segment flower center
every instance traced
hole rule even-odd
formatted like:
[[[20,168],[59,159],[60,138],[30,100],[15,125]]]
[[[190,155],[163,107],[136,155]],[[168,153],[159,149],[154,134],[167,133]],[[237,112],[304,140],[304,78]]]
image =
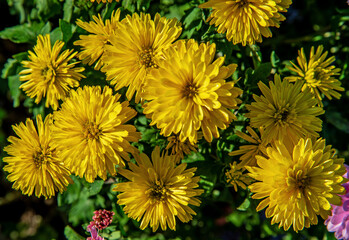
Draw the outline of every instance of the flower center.
[[[236,3],[237,3],[239,8],[242,8],[246,6],[249,2],[248,0],[237,0]]]
[[[293,189],[293,191],[296,191],[297,198],[301,197],[302,194],[304,194],[304,190],[311,184],[311,177],[307,176],[307,172],[301,169],[298,169],[300,168],[296,166],[292,169],[289,169],[288,174],[287,180],[287,185]]]
[[[167,195],[167,191],[166,187],[163,186],[158,184],[155,184],[151,187],[150,192],[150,198],[156,201],[161,201],[165,200],[165,199]]]
[[[100,136],[101,132],[97,125],[95,123],[91,122],[87,122],[86,124],[85,122],[85,127],[84,138],[92,140],[95,139],[99,139],[99,134]]]
[[[196,95],[198,94],[198,87],[193,84],[194,83],[190,83],[186,85],[183,90],[183,97],[192,98]]]
[[[154,62],[153,57],[154,59],[154,54],[152,49],[150,47],[149,49],[145,49],[141,52],[139,54],[138,58],[140,65],[144,65],[147,68],[158,68],[158,67]]]
[[[295,178],[295,186],[298,190],[303,191],[310,183],[310,178],[304,174],[302,170],[298,170],[296,173]]]
[[[35,166],[38,168],[47,162],[48,159],[52,158],[52,151],[46,150],[41,150],[41,149],[34,153],[33,158]]]
[[[275,122],[279,122],[278,123],[283,125],[288,123],[292,123],[293,122],[292,119],[291,112],[288,107],[289,106],[287,106],[278,110],[274,115]]]
[[[312,87],[316,87],[320,86],[322,82],[330,77],[329,71],[323,68],[317,67],[314,72],[313,74],[307,75],[305,77],[307,84],[311,85]]]
[[[45,81],[50,81],[55,79],[54,76],[56,76],[56,72],[53,66],[51,64],[42,69],[41,74],[44,77]]]
[[[299,179],[296,179],[296,186],[299,190],[303,190],[309,185],[310,181],[311,180],[307,177],[303,177]]]

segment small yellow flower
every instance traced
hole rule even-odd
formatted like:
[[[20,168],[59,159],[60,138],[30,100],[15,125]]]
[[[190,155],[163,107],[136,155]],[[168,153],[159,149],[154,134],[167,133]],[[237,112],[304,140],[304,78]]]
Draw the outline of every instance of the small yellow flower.
[[[128,216],[140,222],[140,228],[143,230],[149,225],[155,233],[160,224],[162,230],[166,230],[168,226],[171,230],[175,230],[176,226],[176,216],[182,222],[187,222],[192,219],[192,215],[196,215],[189,205],[199,206],[201,201],[196,198],[203,193],[203,190],[197,189],[200,178],[198,176],[194,177],[196,168],[186,169],[186,164],[175,165],[174,156],[159,153],[161,148],[156,147],[152,153],[151,160],[143,153],[136,157],[137,165],[129,161],[129,166],[130,170],[120,169],[119,173],[130,181],[117,183],[113,190],[121,192],[118,196],[118,205],[126,205],[123,209]]]
[[[292,62],[293,67],[287,66],[289,69],[297,74],[297,76],[292,76],[285,78],[291,82],[303,81],[304,83],[302,90],[310,89],[310,91],[317,100],[319,106],[323,107],[322,100],[322,94],[324,94],[327,98],[331,100],[332,96],[339,99],[341,95],[338,91],[344,91],[344,88],[340,86],[341,83],[335,76],[339,75],[341,69],[337,68],[333,65],[332,65],[335,60],[335,56],[326,59],[328,52],[323,52],[324,47],[320,44],[314,55],[314,47],[312,47],[310,53],[309,60],[308,62],[302,47],[298,54],[297,61],[299,66],[298,66]]]
[[[37,129],[36,129],[32,120],[28,118],[24,125],[23,123],[13,126],[14,131],[18,137],[10,136],[7,140],[11,143],[3,149],[11,156],[2,158],[4,162],[8,163],[4,168],[5,171],[9,172],[7,179],[13,183],[14,181],[13,188],[17,190],[20,189],[23,194],[30,196],[34,193],[38,197],[43,196],[46,198],[51,198],[58,191],[61,193],[66,190],[66,186],[70,183],[73,183],[70,177],[70,171],[64,166],[56,148],[53,143],[52,136],[52,115],[48,115],[43,123],[41,115],[37,115],[36,119]]]
[[[247,44],[253,44],[256,42],[262,42],[262,37],[271,37],[272,34],[269,27],[280,27],[280,22],[285,20],[285,17],[280,12],[287,12],[287,9],[293,1],[289,0],[209,0],[209,1],[200,5],[199,8],[212,8],[213,10],[207,21],[219,28],[216,30],[220,33],[226,33],[226,38],[234,44],[240,43],[244,46]]]
[[[168,144],[166,147],[166,150],[171,149],[172,149],[170,155],[174,156],[175,162],[178,163],[184,158],[184,154],[187,155],[189,155],[192,151],[197,152],[197,147],[199,146],[191,144],[187,139],[184,143],[180,141],[178,136],[177,135],[175,136],[171,136],[167,138]]]
[[[20,81],[26,82],[19,87],[31,98],[35,98],[35,103],[39,103],[43,97],[46,97],[45,107],[51,106],[55,111],[58,107],[58,100],[63,100],[67,95],[70,88],[79,86],[79,80],[85,77],[80,72],[84,71],[84,68],[74,66],[80,62],[67,63],[78,53],[71,50],[66,50],[60,54],[60,52],[64,45],[64,42],[57,40],[51,49],[51,44],[50,35],[48,34],[44,36],[39,35],[37,39],[37,43],[34,47],[34,52],[29,51],[29,61],[22,61],[23,66],[25,69],[20,72]]]
[[[318,133],[322,128],[322,120],[316,116],[323,114],[324,110],[320,107],[316,107],[316,100],[314,99],[309,91],[301,91],[302,83],[298,81],[294,84],[286,80],[281,81],[279,76],[275,74],[274,82],[270,81],[269,84],[269,88],[263,83],[259,81],[258,85],[262,93],[262,96],[253,95],[255,102],[245,106],[250,112],[245,115],[246,117],[250,118],[250,126],[257,128],[263,127],[262,139],[269,143],[273,140],[282,140],[285,138],[290,138],[294,142],[298,142],[298,139],[304,137],[319,137]]]
[[[226,178],[227,183],[233,186],[235,191],[237,192],[238,190],[238,186],[242,188],[242,189],[246,189],[246,187],[250,184],[251,180],[251,179],[245,172],[244,174],[245,168],[244,170],[244,165],[238,164],[237,166],[236,162],[233,162],[233,164],[230,164],[230,169],[225,173],[227,180]]]
[[[137,114],[136,111],[129,107],[127,101],[119,103],[120,94],[113,95],[112,89],[106,86],[102,89],[98,86],[85,86],[84,88],[80,88],[75,91],[71,91],[70,96],[64,102],[60,110],[54,113],[54,139],[66,165],[71,171],[80,177],[84,177],[88,182],[92,182],[98,176],[105,180],[107,176],[107,170],[112,176],[116,174],[116,165],[124,166],[124,159],[129,160],[129,153],[136,154],[136,149],[130,143],[130,141],[137,142],[140,137],[140,133],[136,132],[136,128],[132,125],[124,124]]]
[[[265,156],[266,152],[266,146],[267,146],[266,142],[262,140],[259,136],[251,127],[247,126],[247,130],[250,134],[251,136],[239,131],[236,131],[236,135],[250,143],[252,144],[248,145],[243,145],[239,147],[239,150],[236,150],[229,153],[230,156],[242,155],[240,158],[240,165],[245,166],[256,166],[256,155],[260,155]],[[263,128],[260,127],[259,130],[261,135],[263,135]]]
[[[131,101],[132,97],[136,93],[135,102],[139,102],[145,79],[150,69],[157,67],[157,62],[162,56],[162,50],[168,48],[178,38],[181,33],[182,29],[179,22],[175,19],[169,19],[162,17],[157,13],[152,21],[150,14],[139,13],[141,14],[134,13],[132,16],[128,15],[122,20],[118,26],[117,34],[113,34],[110,38],[110,43],[105,48],[105,52],[102,58],[103,63],[105,64],[101,70],[106,73],[107,80],[110,80],[111,85],[115,85],[115,90],[120,90],[123,86],[128,88],[126,93],[127,99]]]
[[[93,16],[94,23],[93,21],[88,22],[84,22],[78,18],[77,25],[85,30],[91,34],[87,35],[80,35],[80,40],[75,41],[73,45],[79,45],[82,47],[82,51],[78,55],[79,59],[85,64],[91,65],[96,62],[94,69],[99,70],[103,64],[100,58],[103,54],[105,50],[105,46],[110,43],[110,36],[114,34],[119,22],[120,11],[119,9],[111,14],[111,19],[107,19],[104,23],[99,13],[98,16],[99,17]]]
[[[250,190],[255,194],[251,198],[258,199],[263,199],[257,207],[257,212],[265,208],[265,214],[267,218],[272,217],[272,224],[277,223],[287,231],[292,224],[295,232],[300,231],[305,227],[309,227],[318,223],[318,214],[325,220],[331,212],[331,204],[337,205],[341,205],[341,199],[339,195],[345,193],[345,188],[340,185],[348,180],[341,176],[347,171],[344,165],[344,159],[335,157],[335,152],[330,146],[326,146],[323,139],[314,140],[301,138],[299,142],[290,149],[283,145],[282,142],[276,141],[274,146],[266,148],[268,157],[256,156],[258,167],[246,167],[250,172],[250,176],[257,181],[249,186]]]
[[[234,86],[234,81],[226,81],[233,73],[238,65],[232,64],[223,67],[224,57],[220,57],[213,61],[215,56],[216,51],[215,44],[203,43],[199,44],[193,40],[186,41],[182,40],[176,42],[172,47],[164,51],[164,59],[158,62],[158,68],[151,71],[147,79],[142,97],[149,102],[144,104],[144,112],[147,117],[152,119],[151,125],[156,125],[161,130],[161,134],[165,136],[169,136],[173,133],[178,135],[180,141],[184,142],[188,139],[191,144],[196,144],[197,140],[197,134],[200,128],[204,137],[208,142],[212,141],[213,137],[218,138],[219,134],[218,128],[225,129],[228,127],[232,120],[237,118],[230,109],[235,109],[241,101],[238,97],[242,92],[242,90]]]

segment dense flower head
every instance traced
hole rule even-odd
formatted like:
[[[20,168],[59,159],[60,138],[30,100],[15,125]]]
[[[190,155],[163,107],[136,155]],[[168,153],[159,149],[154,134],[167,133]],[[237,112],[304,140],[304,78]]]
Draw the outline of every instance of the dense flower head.
[[[5,171],[9,172],[7,179],[13,183],[14,181],[13,188],[17,190],[20,189],[23,194],[30,196],[34,193],[38,197],[43,196],[47,198],[54,196],[57,191],[61,192],[65,191],[68,184],[73,182],[70,177],[70,171],[64,166],[63,162],[59,156],[56,148],[54,147],[52,139],[52,115],[48,115],[43,123],[41,115],[37,115],[36,118],[37,128],[35,128],[33,121],[28,118],[25,123],[21,123],[12,127],[18,137],[11,136],[7,139],[11,143],[3,149],[10,155],[3,158],[4,162],[8,163],[4,168]]]
[[[246,187],[250,184],[251,180],[251,179],[247,174],[245,171],[244,165],[233,162],[233,164],[228,164],[230,165],[230,169],[227,171],[225,173],[227,183],[233,186],[235,191],[237,192],[238,190],[238,186],[242,188],[242,189],[246,189]]]
[[[188,139],[190,143],[195,144],[198,138],[197,134],[200,128],[204,137],[208,142],[212,141],[213,137],[218,138],[219,134],[218,128],[225,129],[228,127],[232,120],[237,118],[230,109],[235,109],[241,101],[238,97],[242,92],[242,90],[234,86],[234,81],[226,81],[234,72],[237,66],[236,64],[231,64],[227,66],[222,66],[224,62],[224,57],[220,57],[213,61],[216,53],[216,49],[215,44],[203,43],[199,44],[193,40],[186,41],[180,40],[175,43],[172,48],[164,50],[164,58],[158,62],[158,68],[151,71],[148,75],[144,90],[143,98],[148,101],[144,105],[144,112],[147,117],[152,119],[151,125],[155,125],[161,130],[161,134],[165,136],[169,136],[173,133],[179,136],[180,141],[184,142]]]
[[[247,44],[253,44],[256,42],[262,42],[262,37],[271,37],[272,35],[269,27],[280,27],[280,22],[285,20],[285,17],[280,12],[287,12],[287,9],[293,1],[289,0],[209,0],[209,1],[200,5],[199,8],[212,8],[213,10],[207,21],[209,21],[210,25],[214,25],[219,28],[216,30],[220,33],[226,33],[226,38],[236,44],[240,43],[244,46]]]
[[[150,161],[148,156],[143,153],[136,157],[137,164],[130,162],[129,165],[130,170],[120,169],[119,173],[130,181],[117,183],[116,187],[112,190],[121,192],[118,196],[118,205],[126,205],[123,209],[128,216],[140,222],[140,228],[144,229],[149,225],[155,232],[160,225],[162,230],[166,230],[167,226],[174,231],[176,226],[176,221],[175,217],[178,217],[180,221],[187,222],[192,219],[192,215],[196,215],[189,205],[199,206],[201,202],[196,197],[202,194],[203,190],[197,189],[200,178],[198,176],[194,176],[196,168],[185,169],[187,165],[183,163],[177,166],[174,160],[174,156],[160,153],[160,148],[156,147],[152,153]]]
[[[335,235],[336,239],[345,239],[345,240],[349,239],[349,183],[345,183],[341,185],[346,189],[345,194],[341,195],[340,196],[342,200],[342,204],[338,206],[334,205],[332,205],[332,214],[326,219],[325,224],[327,227],[328,231],[333,232],[335,232]],[[347,171],[344,175],[345,178],[349,179],[349,166],[345,165]]]
[[[236,135],[250,143],[252,143],[248,145],[246,144],[239,147],[239,150],[235,150],[229,153],[230,156],[242,155],[240,158],[240,164],[243,166],[256,166],[256,156],[259,155],[265,156],[266,152],[266,146],[267,146],[266,142],[262,140],[258,134],[249,126],[247,126],[247,130],[251,136],[248,135],[240,131],[236,131],[235,133]],[[263,128],[261,127],[259,128],[260,132],[260,135],[263,135]]]
[[[291,83],[286,80],[281,81],[279,76],[275,74],[274,82],[270,81],[269,84],[269,88],[263,83],[259,81],[258,85],[262,93],[262,96],[253,95],[254,102],[245,106],[250,111],[245,116],[250,118],[250,126],[257,128],[262,127],[263,129],[262,139],[269,143],[273,140],[281,140],[289,138],[296,142],[302,137],[319,137],[318,133],[322,128],[322,120],[317,117],[325,112],[321,107],[316,107],[316,101],[308,90],[304,91],[301,90],[302,86],[302,82]]]
[[[93,221],[89,224],[93,224],[99,230],[101,230],[107,227],[112,223],[113,217],[116,214],[112,211],[110,211],[103,209],[98,210],[94,211]]]
[[[29,60],[22,61],[22,64],[25,69],[20,72],[20,81],[25,82],[19,87],[31,98],[35,98],[35,103],[39,103],[43,97],[46,97],[45,107],[51,106],[55,111],[58,107],[58,101],[63,99],[67,96],[68,92],[71,88],[79,86],[79,80],[84,77],[80,72],[84,71],[84,67],[75,67],[80,62],[75,62],[69,63],[77,53],[72,50],[66,50],[59,54],[64,45],[64,42],[57,40],[51,48],[51,42],[50,35],[48,34],[44,36],[38,35],[37,42],[34,48],[34,52],[28,50],[29,56]]]
[[[341,95],[338,91],[344,91],[344,88],[340,86],[341,82],[335,77],[340,73],[341,69],[335,67],[333,64],[336,58],[333,56],[326,59],[328,53],[327,51],[323,53],[324,47],[320,44],[314,54],[314,47],[312,47],[310,53],[309,60],[308,62],[302,47],[298,52],[298,56],[297,58],[298,66],[291,61],[292,66],[287,66],[289,69],[297,74],[296,76],[286,77],[290,82],[303,81],[304,83],[302,90],[310,89],[310,90],[313,95],[317,100],[319,106],[323,106],[322,99],[322,94],[326,96],[330,100],[334,97],[339,99]]]
[[[344,159],[338,158],[335,154],[335,150],[330,145],[326,146],[324,139],[312,140],[309,138],[305,139],[301,138],[298,143],[291,148],[287,148],[282,142],[276,141],[272,146],[267,148],[267,157],[256,156],[258,167],[246,167],[250,172],[250,176],[257,181],[249,186],[250,190],[255,194],[251,198],[258,199],[263,199],[256,208],[258,212],[266,207],[265,214],[267,218],[272,217],[272,224],[277,223],[287,231],[293,224],[294,231],[299,231],[311,225],[317,224],[318,221],[317,214],[326,219],[331,212],[331,204],[337,205],[341,205],[341,199],[339,195],[345,193],[345,188],[340,185],[348,180],[342,177],[346,170],[344,166]]]
[[[136,128],[132,125],[124,124],[136,115],[136,111],[129,107],[127,101],[123,102],[119,102],[120,94],[113,95],[113,90],[106,86],[102,90],[100,86],[85,86],[84,88],[80,88],[75,91],[71,91],[70,95],[61,106],[61,109],[54,114],[54,138],[60,151],[65,163],[72,172],[82,178],[84,176],[88,182],[93,182],[97,175],[105,180],[107,175],[107,170],[112,176],[116,174],[115,165],[124,165],[124,159],[129,161],[129,153],[134,154],[136,150],[130,143],[130,141],[136,142],[140,137],[140,133],[136,132]]]
[[[185,142],[181,142],[178,135],[172,136],[171,136],[167,138],[168,144],[166,147],[166,151],[167,150],[171,149],[170,154],[171,156],[172,154],[175,158],[175,162],[178,163],[184,158],[184,154],[187,155],[189,155],[192,151],[197,152],[198,145],[191,144],[187,139]]]
[[[113,12],[110,19],[107,19],[104,23],[100,14],[98,16],[93,16],[94,21],[86,22],[79,19],[76,21],[77,25],[85,30],[91,34],[87,35],[80,35],[80,40],[75,41],[73,45],[79,45],[83,48],[78,54],[79,59],[85,64],[91,65],[96,62],[95,69],[99,70],[103,64],[101,57],[105,50],[105,46],[110,43],[109,40],[111,35],[115,34],[119,21],[120,13],[119,9]]]
[[[102,58],[104,64],[102,71],[106,73],[107,77],[111,84],[115,86],[116,91],[123,87],[128,87],[126,94],[129,101],[133,96],[137,91],[135,99],[137,103],[141,99],[139,94],[142,90],[145,78],[151,68],[157,68],[157,62],[162,56],[162,51],[170,46],[178,38],[181,33],[182,29],[179,22],[175,19],[169,19],[162,17],[157,13],[152,21],[150,14],[139,13],[141,14],[134,13],[132,16],[128,15],[122,20],[118,26],[117,34],[110,37],[110,45],[106,46],[105,53]]]

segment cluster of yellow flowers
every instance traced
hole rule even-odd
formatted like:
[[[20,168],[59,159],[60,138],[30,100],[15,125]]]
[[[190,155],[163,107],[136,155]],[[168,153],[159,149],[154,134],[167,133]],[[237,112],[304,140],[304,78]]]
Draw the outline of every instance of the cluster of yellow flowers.
[[[14,182],[13,187],[28,195],[51,197],[58,191],[63,192],[71,181],[70,174],[74,174],[92,183],[97,177],[106,180],[107,174],[124,176],[129,181],[116,184],[114,190],[118,192],[118,204],[125,205],[124,210],[131,218],[141,221],[140,228],[152,227],[153,231],[169,228],[175,230],[177,216],[181,222],[189,222],[195,213],[188,205],[200,206],[201,201],[196,198],[204,192],[197,188],[200,178],[195,175],[196,168],[188,168],[181,160],[184,155],[196,150],[198,141],[202,136],[208,143],[221,136],[218,130],[224,130],[237,118],[231,109],[237,109],[241,101],[238,97],[243,93],[230,78],[237,68],[236,64],[223,65],[226,57],[217,57],[215,43],[199,43],[194,40],[178,40],[182,30],[181,23],[174,19],[168,19],[157,14],[154,18],[144,13],[128,15],[121,19],[119,8],[104,22],[99,14],[91,22],[77,21],[77,25],[89,33],[73,43],[80,47],[81,51],[66,50],[60,53],[64,43],[58,40],[51,48],[50,35],[39,36],[33,52],[29,50],[29,61],[23,61],[24,69],[21,73],[21,89],[38,104],[45,97],[45,106],[55,110],[43,120],[39,114],[36,118],[37,129],[31,119],[12,128],[19,137],[9,137],[10,144],[4,150],[10,155],[3,160],[8,163],[3,169],[9,172],[8,180]],[[241,155],[239,164],[233,163],[226,174],[227,180],[237,190],[238,186],[249,189],[254,193],[253,198],[262,199],[256,210],[266,208],[266,215],[286,230],[292,225],[296,232],[317,222],[317,214],[325,218],[330,214],[331,204],[341,204],[340,196],[345,190],[341,185],[347,180],[342,177],[345,171],[344,160],[336,156],[334,150],[318,137],[323,123],[318,116],[323,114],[321,92],[330,99],[340,97],[339,91],[344,90],[335,76],[341,71],[332,65],[334,58],[326,59],[327,53],[322,54],[323,47],[319,46],[315,54],[312,47],[308,63],[302,48],[298,58],[299,67],[294,64],[290,68],[296,75],[282,80],[277,74],[267,87],[263,82],[258,83],[262,96],[253,95],[254,102],[246,105],[250,125],[247,129],[251,136],[241,132],[235,134],[253,144],[242,146],[230,155]],[[286,18],[280,13],[288,10],[292,0],[237,0],[233,1],[211,0],[199,7],[214,9],[208,21],[218,27],[217,32],[226,33],[227,40],[244,45],[262,41],[262,36],[271,37],[270,27],[278,26]],[[142,137],[132,124],[126,124],[138,113],[128,105],[133,99],[143,107],[143,112],[168,140],[167,152],[161,152],[159,147],[155,148],[150,158],[131,145]],[[85,68],[77,66],[79,61],[70,62],[76,55],[83,64],[93,65],[95,69],[104,72],[110,86],[79,86]],[[121,95],[113,92],[125,87],[127,101],[120,102]],[[130,153],[137,163],[130,162]]]
[[[266,207],[266,217],[272,217],[272,223],[277,223],[287,231],[292,224],[294,230],[298,231],[313,224],[317,224],[317,214],[326,219],[331,212],[331,204],[340,205],[341,201],[339,194],[345,193],[345,188],[340,185],[348,181],[341,176],[346,172],[344,165],[344,159],[336,157],[334,148],[325,145],[325,140],[320,138],[318,133],[322,128],[322,120],[316,116],[324,113],[322,107],[317,106],[317,101],[308,88],[302,92],[302,81],[298,81],[294,84],[286,80],[281,81],[280,76],[276,75],[274,81],[269,83],[269,88],[261,82],[258,85],[262,93],[261,96],[253,95],[255,101],[245,106],[250,112],[244,115],[250,118],[251,127],[247,128],[252,136],[242,133],[237,134],[254,145],[242,146],[239,150],[233,151],[230,155],[237,155],[244,154],[240,157],[241,162],[227,173],[227,179],[234,183],[244,187],[241,183],[247,184],[249,180],[246,175],[257,181],[249,185],[249,189],[255,194],[251,198],[263,199],[257,207],[258,211]],[[252,127],[260,129],[260,136],[254,131]]]

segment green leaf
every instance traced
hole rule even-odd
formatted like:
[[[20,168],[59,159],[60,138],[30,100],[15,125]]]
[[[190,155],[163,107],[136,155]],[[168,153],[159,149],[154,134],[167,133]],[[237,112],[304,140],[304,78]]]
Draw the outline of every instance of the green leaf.
[[[269,225],[264,222],[262,225],[262,228],[267,235],[268,236],[276,236],[277,234],[273,231]]]
[[[86,186],[86,191],[87,191],[89,196],[92,196],[98,194],[101,190],[103,186],[104,182],[103,180],[96,180],[92,183],[89,183],[87,188]]]
[[[59,23],[61,31],[62,31],[63,37],[63,41],[66,43],[70,40],[75,30],[75,26],[74,25],[69,23],[64,20],[60,19]]]
[[[96,199],[94,203],[96,207],[97,206],[98,206],[102,208],[106,208],[105,202],[105,198],[104,197],[100,195],[96,195]]]
[[[248,81],[248,84],[254,86],[256,86],[259,81],[261,81],[265,83],[268,81],[268,76],[270,76],[272,68],[272,64],[269,62],[265,63],[262,63],[255,69],[253,73],[250,77]]]
[[[12,6],[13,4],[14,9],[18,14],[20,19],[20,23],[24,23],[26,19],[26,10],[25,10],[23,5],[25,1],[26,0],[9,0],[8,3],[9,6]],[[27,4],[27,1],[26,2]]]
[[[234,211],[233,213],[226,217],[227,221],[231,223],[237,227],[241,227],[246,219],[247,219],[248,216],[242,212],[238,211]]]
[[[185,30],[183,33],[183,37],[191,38],[193,34],[201,28],[203,20],[202,22],[201,18],[202,14],[201,13],[201,9],[195,7],[192,10],[185,18],[183,22],[184,24]]]
[[[340,112],[328,111],[326,111],[326,115],[325,115],[328,122],[332,124],[333,126],[342,131],[346,133],[349,133],[349,120],[343,117]]]
[[[57,202],[58,206],[62,206],[65,204],[71,204],[79,199],[81,190],[81,184],[78,177],[71,175],[71,177],[74,182],[74,184],[72,184],[68,185],[67,189],[64,193],[60,194],[58,194],[58,197]]]
[[[8,58],[6,63],[5,63],[1,74],[1,78],[5,79],[9,77],[10,76],[18,74],[21,70],[22,69],[22,65],[20,64],[24,59],[28,59],[27,58],[28,53],[26,52],[21,52],[23,53],[19,53],[12,56],[14,58]]]
[[[64,230],[64,234],[67,239],[68,240],[78,240],[85,239],[85,237],[83,237],[80,235],[73,229],[68,225],[67,225]]]
[[[63,34],[61,28],[58,27],[56,28],[50,33],[51,43],[55,43],[58,40],[63,40]]]
[[[190,163],[200,161],[205,161],[205,159],[203,155],[198,152],[192,152],[187,158],[183,160],[183,163]]]
[[[146,12],[149,9],[150,3],[151,0],[143,0],[135,2],[137,3],[137,10],[140,11]]]
[[[237,206],[237,210],[244,211],[246,211],[250,206],[250,202],[249,198],[246,198],[242,204],[238,207]]]
[[[16,73],[17,65],[18,61],[14,59],[10,58],[8,58],[6,63],[5,63],[1,74],[1,78],[6,79],[8,76],[13,75]]]
[[[140,124],[146,126],[148,125],[148,119],[143,115],[142,115],[137,119]]]
[[[142,130],[142,136],[141,140],[146,142],[150,142],[151,140],[154,141],[154,139],[156,136],[156,134],[154,134],[158,131],[156,129],[152,128],[148,128],[147,130],[146,128],[143,132]]]
[[[26,98],[24,101],[23,106],[27,108],[28,108],[29,113],[31,113],[35,116],[37,116],[39,114],[43,116],[44,116],[45,108],[45,101],[42,101],[38,104],[35,103],[33,98]]]
[[[66,22],[70,22],[73,11],[73,0],[66,0],[63,6],[63,20],[68,21]]]
[[[187,4],[179,5],[173,5],[169,7],[169,13],[164,16],[167,18],[175,18],[179,20],[181,20],[184,15],[185,15],[185,11],[189,9],[191,7],[189,3],[185,3]]]
[[[133,0],[123,0],[122,3],[123,8],[124,8],[129,11],[131,12],[135,12],[135,5],[133,4]]]
[[[186,16],[183,22],[187,29],[195,20],[196,20],[200,19],[201,21],[201,9],[194,7],[196,8],[193,8],[191,12]]]
[[[272,67],[277,67],[280,62],[280,58],[277,56],[275,51],[272,51],[271,54],[270,59]]]
[[[110,236],[107,238],[110,240],[116,240],[121,238],[121,232],[119,231],[115,231],[113,232],[112,232]]]
[[[47,22],[38,32],[38,34],[44,35],[49,34],[51,30],[51,26],[50,22]]]
[[[36,36],[28,24],[23,24],[25,25],[19,25],[11,27],[6,28],[2,31],[0,32],[0,36],[2,39],[6,39],[10,40],[15,43],[23,43],[34,42],[36,38]]]
[[[91,199],[88,198],[88,193],[84,192],[86,191],[81,191],[78,201],[74,202],[71,207],[69,211],[68,217],[69,221],[70,222],[75,226],[79,224],[81,222],[87,222],[92,218],[94,210],[95,210],[95,201]]]
[[[27,60],[28,53],[26,52],[22,52],[17,54],[16,54],[12,56],[12,57],[18,61],[19,63],[23,61],[23,60]]]
[[[244,85],[249,85],[249,82],[252,77],[253,73],[253,69],[252,68],[248,68],[245,72]]]
[[[20,104],[20,99],[21,91],[19,88],[21,84],[21,82],[19,79],[19,75],[8,76],[8,84],[10,91],[11,96],[14,102],[13,103],[13,107],[17,108]]]
[[[39,18],[46,19],[48,19],[61,12],[61,4],[57,1],[59,0],[35,0],[36,4],[36,9],[38,9],[38,12]]]
[[[44,35],[50,32],[51,27],[49,23],[44,24],[43,22],[37,23],[38,22],[34,22],[30,24],[17,25],[12,27],[5,28],[3,31],[0,31],[0,38],[5,39],[7,39],[15,43],[28,43],[35,44],[36,42],[37,36],[40,34]]]

